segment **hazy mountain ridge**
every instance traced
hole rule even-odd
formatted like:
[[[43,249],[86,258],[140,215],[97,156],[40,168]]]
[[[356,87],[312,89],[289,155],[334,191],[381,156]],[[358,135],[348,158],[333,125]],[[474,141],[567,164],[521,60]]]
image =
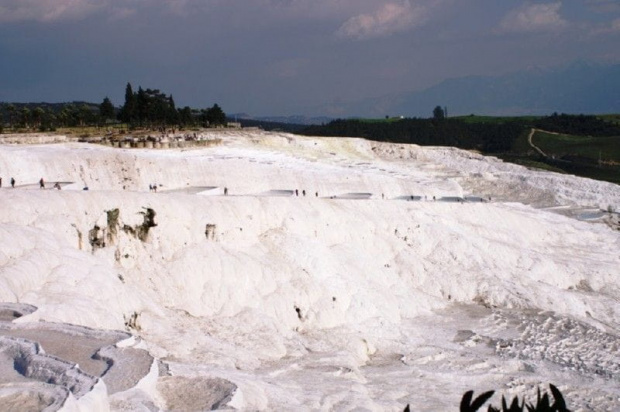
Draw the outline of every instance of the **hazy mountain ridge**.
[[[349,104],[342,110],[350,114],[378,117],[402,115],[408,117],[430,117],[433,108],[437,105],[447,106],[449,115],[483,114],[488,115],[532,115],[549,114],[554,112],[577,113],[614,113],[620,111],[620,65],[602,65],[578,62],[563,68],[551,69],[534,68],[501,76],[472,76],[450,79],[422,91],[410,92],[365,100]]]
[[[268,116],[253,116],[247,113],[237,113],[228,115],[229,119],[240,121],[245,120],[250,120],[258,122],[281,123],[285,124],[306,125],[314,125],[327,123],[333,120],[333,118],[325,116],[310,116],[302,115],[280,116],[276,115]]]

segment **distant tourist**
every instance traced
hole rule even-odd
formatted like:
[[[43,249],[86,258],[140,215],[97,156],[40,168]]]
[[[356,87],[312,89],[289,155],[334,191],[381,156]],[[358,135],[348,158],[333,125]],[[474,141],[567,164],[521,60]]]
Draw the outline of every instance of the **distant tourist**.
[[[42,189],[46,188],[45,187],[44,179],[42,177],[39,182],[40,188]]]
[[[315,197],[318,197],[318,192],[315,192]],[[0,181],[0,183],[1,183],[1,182]]]
[[[306,191],[304,190],[302,190],[302,195],[305,196],[306,196]]]
[[[2,186],[2,177],[0,177],[0,189]]]
[[[153,190],[156,194],[157,191],[158,184],[157,186],[157,184],[153,184]]]
[[[224,189],[224,195],[227,196],[228,194],[228,189],[226,186]]]
[[[295,195],[298,196],[299,194],[298,189],[295,189]]]
[[[61,190],[61,187],[59,183],[60,182],[56,182],[53,187],[56,189]]]
[[[152,192],[153,191],[153,187],[152,184],[149,184],[149,191]]]
[[[13,188],[15,187],[15,183],[16,183],[14,178],[12,177],[10,180],[11,187]]]

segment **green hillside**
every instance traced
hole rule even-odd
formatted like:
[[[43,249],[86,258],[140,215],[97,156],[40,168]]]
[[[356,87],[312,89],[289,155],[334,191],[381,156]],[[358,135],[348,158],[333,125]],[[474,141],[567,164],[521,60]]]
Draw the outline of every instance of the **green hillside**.
[[[546,155],[545,163],[563,170],[569,173],[612,182],[620,184],[620,136],[582,136],[563,134],[558,134],[536,131],[532,138],[533,144],[540,148]]]

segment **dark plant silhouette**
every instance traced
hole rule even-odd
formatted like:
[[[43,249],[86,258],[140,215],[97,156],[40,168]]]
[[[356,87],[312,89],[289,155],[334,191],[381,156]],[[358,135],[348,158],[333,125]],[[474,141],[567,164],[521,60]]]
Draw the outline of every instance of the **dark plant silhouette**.
[[[552,404],[549,396],[546,392],[541,396],[540,387],[538,390],[536,404],[526,403],[525,398],[520,404],[518,396],[513,399],[509,406],[506,398],[502,395],[502,405],[501,409],[493,406],[488,406],[488,412],[568,412],[564,399],[560,391],[553,384],[549,384],[554,400]],[[460,412],[475,412],[492,396],[494,392],[487,392],[477,397],[472,403],[473,391],[469,391],[463,396],[460,407]]]
[[[490,405],[487,410],[489,412],[570,412],[567,408],[565,401],[560,391],[553,384],[549,384],[554,401],[552,404],[548,394],[544,393],[541,397],[540,387],[538,390],[536,404],[526,403],[525,399],[520,403],[518,396],[513,399],[509,406],[506,398],[502,395],[502,405],[501,409]],[[463,395],[460,405],[460,412],[477,412],[493,395],[495,391],[489,391],[484,393],[473,399],[474,391],[470,390]],[[408,404],[403,412],[410,412],[410,408]]]
[[[485,402],[493,396],[494,391],[490,391],[486,392],[479,396],[472,402],[472,399],[474,391],[470,390],[463,395],[460,406],[460,412],[474,412],[478,410]]]

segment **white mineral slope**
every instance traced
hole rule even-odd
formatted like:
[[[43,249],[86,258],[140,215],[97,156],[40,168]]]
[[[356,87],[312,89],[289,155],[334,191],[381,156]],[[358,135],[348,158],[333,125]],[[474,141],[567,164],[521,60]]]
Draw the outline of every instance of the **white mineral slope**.
[[[613,210],[619,210],[618,198],[620,190],[620,186],[612,184],[574,176],[540,171],[534,171],[524,172],[524,168],[515,164],[505,163],[495,157],[486,157],[479,154],[452,148],[442,148],[438,147],[422,151],[419,155],[420,159],[429,162],[439,163],[452,170],[458,171],[455,179],[467,190],[487,194],[501,200],[511,200],[539,206],[552,206],[557,205],[572,206],[595,207],[606,210],[611,206]]]
[[[508,395],[532,393],[536,385],[551,382],[560,387],[575,410],[619,409],[620,343],[620,233],[609,225],[581,221],[531,206],[619,207],[620,188],[616,185],[524,169],[455,149],[378,144],[356,139],[326,139],[262,133],[224,134],[222,146],[196,150],[124,150],[75,143],[33,146],[0,146],[0,176],[17,178],[19,188],[0,188],[0,301],[27,303],[39,308],[15,322],[54,321],[107,329],[126,329],[142,337],[152,355],[161,359],[169,376],[160,378],[159,393],[131,397],[126,393],[109,401],[114,410],[133,410],[153,403],[162,409],[192,406],[178,394],[204,387],[205,399],[196,399],[195,409],[229,406],[249,410],[353,410],[400,410],[409,402],[415,410],[455,410],[463,391],[497,389]],[[506,200],[500,202],[454,203],[430,200],[471,194]],[[39,190],[36,183],[42,176],[48,182],[71,181],[75,190]],[[157,214],[144,242],[136,236],[148,208]],[[227,188],[230,196],[196,195],[197,187]],[[372,193],[371,200],[337,199],[348,193]],[[90,245],[89,233],[96,225],[100,248]],[[299,196],[284,197],[271,191],[298,189]],[[393,200],[414,194],[428,201]],[[157,193],[147,192],[151,183],[162,185]],[[105,212],[119,209],[117,222]],[[208,239],[205,233],[208,225],[216,225]]]

